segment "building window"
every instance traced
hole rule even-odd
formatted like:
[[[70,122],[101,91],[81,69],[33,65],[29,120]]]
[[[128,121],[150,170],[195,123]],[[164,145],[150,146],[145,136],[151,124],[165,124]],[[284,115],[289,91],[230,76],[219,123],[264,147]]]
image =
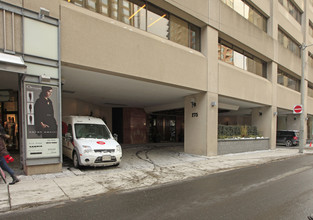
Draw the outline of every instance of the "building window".
[[[311,20],[309,20],[309,34],[312,38],[313,36],[313,24]]]
[[[169,34],[169,14],[166,12],[158,8],[151,5],[148,6],[147,15],[147,31],[154,34],[164,38],[168,38]]]
[[[300,80],[283,71],[280,69],[278,69],[277,76],[277,83],[284,86],[299,92],[300,90]]]
[[[77,5],[104,15],[132,26],[170,40],[193,49],[200,51],[200,41],[201,29],[194,25],[147,2],[142,0],[70,0],[71,3]]]
[[[310,52],[308,52],[308,63],[311,68],[313,68],[313,54]]]
[[[313,98],[313,85],[309,84],[308,87],[308,96]]]
[[[291,16],[295,18],[298,23],[301,24],[301,12],[293,1],[289,0],[279,0],[279,3],[288,11]]]
[[[266,67],[266,62],[233,45],[225,41],[220,39],[219,41],[218,50],[218,59],[229,64],[233,65],[242,69],[253,73],[262,77],[267,78]]]
[[[242,16],[252,23],[265,32],[267,32],[267,18],[261,13],[251,5],[246,2],[242,0],[220,0],[224,3],[230,7]]]
[[[300,57],[301,51],[300,44],[298,43],[290,37],[283,31],[279,28],[278,31],[278,42],[297,56]]]

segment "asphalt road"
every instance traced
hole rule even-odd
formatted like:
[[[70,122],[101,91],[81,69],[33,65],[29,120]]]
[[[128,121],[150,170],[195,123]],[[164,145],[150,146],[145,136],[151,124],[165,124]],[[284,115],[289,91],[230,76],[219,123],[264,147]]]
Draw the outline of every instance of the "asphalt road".
[[[271,163],[202,177],[187,181],[127,192],[106,194],[82,200],[46,207],[36,208],[25,211],[22,210],[0,215],[0,219],[42,219],[46,220],[53,219],[76,219],[116,219],[120,220],[127,219],[133,220],[174,219],[209,219],[216,220],[223,219],[232,220],[241,219],[265,220],[276,219],[305,220],[313,211],[313,155],[306,155],[298,157]]]

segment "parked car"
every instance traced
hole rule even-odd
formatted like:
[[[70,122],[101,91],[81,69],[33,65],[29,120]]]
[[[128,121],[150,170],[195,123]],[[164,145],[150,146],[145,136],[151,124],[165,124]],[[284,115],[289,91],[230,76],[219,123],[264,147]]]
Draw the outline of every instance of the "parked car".
[[[289,147],[294,146],[299,144],[299,131],[291,130],[279,130],[281,131],[277,131],[276,142],[278,144],[283,144],[287,147]]]
[[[76,168],[80,166],[117,166],[121,162],[122,154],[122,150],[120,145],[113,137],[111,133],[106,125],[102,119],[93,117],[85,116],[68,116],[63,118],[62,125],[62,138],[63,154],[67,157],[73,160],[73,164]]]

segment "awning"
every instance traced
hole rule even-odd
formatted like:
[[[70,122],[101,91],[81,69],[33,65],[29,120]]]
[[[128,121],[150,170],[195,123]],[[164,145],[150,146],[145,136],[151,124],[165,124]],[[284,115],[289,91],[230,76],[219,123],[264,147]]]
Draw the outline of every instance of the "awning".
[[[21,73],[25,74],[26,72],[26,66],[22,57],[21,56],[11,55],[10,54],[0,53],[0,71],[5,71],[10,72]]]

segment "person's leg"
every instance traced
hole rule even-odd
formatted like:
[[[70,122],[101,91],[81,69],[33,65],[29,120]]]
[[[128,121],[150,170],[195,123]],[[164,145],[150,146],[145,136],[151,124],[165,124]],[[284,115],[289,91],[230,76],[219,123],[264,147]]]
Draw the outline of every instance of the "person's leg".
[[[0,156],[0,165],[2,169],[10,174],[10,176],[13,176],[14,175],[14,171],[8,166],[6,161],[5,160],[3,156]]]
[[[9,184],[11,185],[16,183],[20,181],[15,175],[13,170],[9,167],[6,161],[3,156],[0,156],[0,167],[4,170],[9,173],[12,178],[12,182]]]

